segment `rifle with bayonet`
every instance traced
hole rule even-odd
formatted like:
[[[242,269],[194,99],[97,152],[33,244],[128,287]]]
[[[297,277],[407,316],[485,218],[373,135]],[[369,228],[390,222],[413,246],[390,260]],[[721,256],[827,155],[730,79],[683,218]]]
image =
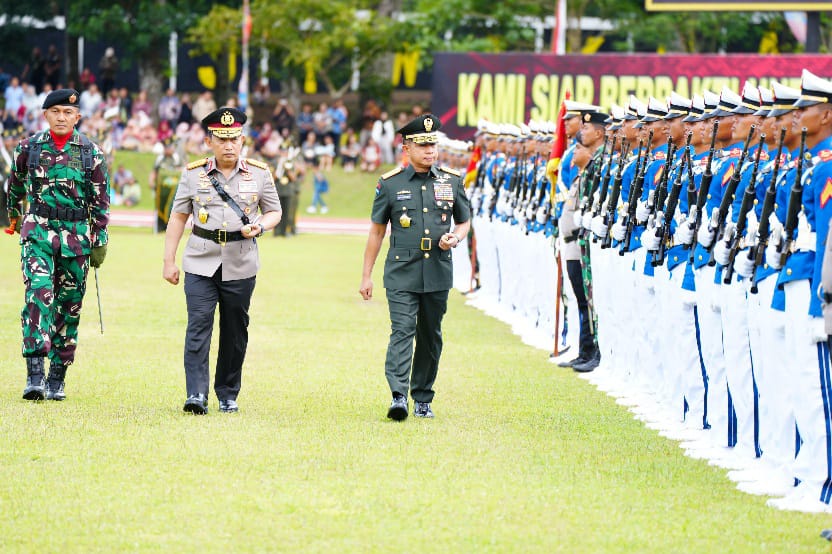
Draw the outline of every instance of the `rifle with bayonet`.
[[[712,163],[715,151],[715,144],[718,131],[719,121],[714,121],[712,132],[710,147],[705,167],[698,191],[695,205],[690,209],[694,219],[692,223],[693,241],[695,241],[700,226],[702,221],[702,215],[713,178]],[[689,263],[693,264],[695,249],[691,241],[689,259]],[[693,183],[693,176],[691,171],[691,182]]]
[[[600,186],[598,201],[592,206],[592,219],[599,215],[607,199],[609,192],[609,185],[611,180],[613,160],[617,143],[617,136],[613,136],[612,144],[610,149],[606,167],[607,169]],[[594,236],[592,241],[597,243],[598,237]]]
[[[622,151],[612,189],[610,194],[604,221],[607,231],[601,244],[601,249],[609,248],[612,242],[611,231],[614,221],[621,190],[623,170],[627,156],[629,153],[629,145],[625,141]],[[643,142],[639,143],[639,155],[641,154]]]
[[[661,230],[660,241],[658,250],[653,253],[653,258],[650,264],[656,267],[661,266],[664,262],[666,250],[670,244],[672,236],[671,233],[672,224],[681,193],[682,183],[681,178],[685,165],[690,165],[690,146],[692,134],[688,132],[684,153],[680,160],[680,164],[678,170],[675,174],[673,184],[667,197],[667,201],[663,211],[663,220],[658,224],[661,224]]]
[[[723,284],[730,284],[732,279],[734,269],[733,264],[740,246],[741,241],[747,227],[747,217],[754,204],[756,197],[756,183],[760,160],[766,135],[761,134],[758,148],[756,154],[752,170],[751,179],[743,194],[737,221],[736,227],[733,232],[733,235],[725,239],[729,249],[729,254],[728,263],[724,271],[724,275]]]
[[[749,249],[749,259],[754,259],[754,270],[751,277],[750,292],[754,294],[758,293],[757,278],[757,270],[763,263],[764,258],[770,235],[770,217],[773,212],[776,201],[776,186],[781,164],[781,156],[787,130],[785,128],[781,128],[771,180],[766,190],[758,228],[756,245]]]
[[[795,238],[795,234],[798,224],[798,217],[802,207],[802,193],[803,189],[802,178],[803,166],[805,154],[807,129],[804,127],[801,133],[801,142],[794,183],[791,189],[788,205],[786,219],[783,228],[784,238],[780,252],[780,267],[784,266],[788,257],[791,253],[792,246]]]
[[[710,229],[715,231],[715,238],[706,249],[710,255],[708,263],[709,266],[713,266],[717,263],[714,258],[714,247],[717,241],[721,239],[724,234],[724,229],[730,207],[734,199],[735,192],[740,180],[743,166],[745,162],[750,144],[757,127],[752,125],[750,129],[737,165],[724,192],[717,212],[716,221],[711,221],[709,225]]]
[[[619,256],[629,251],[629,247],[633,231],[636,224],[636,209],[642,193],[649,151],[653,136],[653,130],[651,129],[644,147],[643,156],[641,152],[635,177],[627,199],[626,230],[624,239],[619,250]]]

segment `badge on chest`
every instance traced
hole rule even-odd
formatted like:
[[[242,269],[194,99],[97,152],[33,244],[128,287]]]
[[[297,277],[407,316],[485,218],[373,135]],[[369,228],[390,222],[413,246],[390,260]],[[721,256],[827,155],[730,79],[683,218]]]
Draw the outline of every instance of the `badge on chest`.
[[[402,213],[399,219],[400,225],[404,228],[409,228],[411,224],[412,219],[407,215],[407,207],[402,207]]]

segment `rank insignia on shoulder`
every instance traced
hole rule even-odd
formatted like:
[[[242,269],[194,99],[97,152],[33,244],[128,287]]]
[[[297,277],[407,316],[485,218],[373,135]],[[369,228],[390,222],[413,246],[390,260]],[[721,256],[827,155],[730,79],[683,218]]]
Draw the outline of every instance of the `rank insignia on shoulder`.
[[[440,170],[451,174],[456,176],[459,177],[461,176],[461,172],[457,170],[443,166],[439,168],[441,169]]]
[[[198,168],[203,166],[207,164],[209,160],[207,157],[202,159],[194,161],[187,165],[187,169],[190,170]]]
[[[246,163],[253,166],[263,169],[268,170],[270,169],[267,163],[264,162],[256,159],[246,158]]]
[[[381,179],[384,180],[388,179],[393,176],[403,171],[403,167],[399,166],[385,173],[381,176]]]

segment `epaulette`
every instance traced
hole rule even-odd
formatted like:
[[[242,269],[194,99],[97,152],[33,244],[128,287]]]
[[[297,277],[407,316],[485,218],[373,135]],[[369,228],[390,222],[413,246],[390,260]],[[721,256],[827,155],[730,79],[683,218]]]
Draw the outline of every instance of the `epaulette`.
[[[246,163],[265,170],[269,170],[270,169],[267,163],[264,162],[256,159],[246,158]]]
[[[385,180],[403,171],[403,168],[400,166],[397,167],[383,174],[381,177],[382,180]]]
[[[201,167],[207,164],[209,160],[207,157],[193,162],[187,165],[187,169],[190,170],[195,169],[199,167]]]
[[[439,168],[439,169],[444,172],[449,173],[458,177],[460,177],[462,172],[443,166]]]

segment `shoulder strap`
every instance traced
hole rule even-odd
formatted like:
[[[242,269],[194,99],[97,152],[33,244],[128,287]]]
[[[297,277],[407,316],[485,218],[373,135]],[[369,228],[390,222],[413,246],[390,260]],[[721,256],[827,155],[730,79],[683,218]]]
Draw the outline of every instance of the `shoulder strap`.
[[[250,225],[250,220],[233,198],[226,192],[215,176],[211,175],[209,179],[217,193],[240,218],[244,225]]]
[[[27,154],[27,169],[33,196],[36,197],[39,195],[39,189],[38,182],[36,178],[36,171],[39,166],[40,158],[42,147],[42,133],[32,135],[25,150]]]
[[[85,176],[85,180],[88,184],[91,182],[93,162],[92,148],[92,144],[88,137],[84,133],[79,133],[81,142],[82,165],[84,169]]]

